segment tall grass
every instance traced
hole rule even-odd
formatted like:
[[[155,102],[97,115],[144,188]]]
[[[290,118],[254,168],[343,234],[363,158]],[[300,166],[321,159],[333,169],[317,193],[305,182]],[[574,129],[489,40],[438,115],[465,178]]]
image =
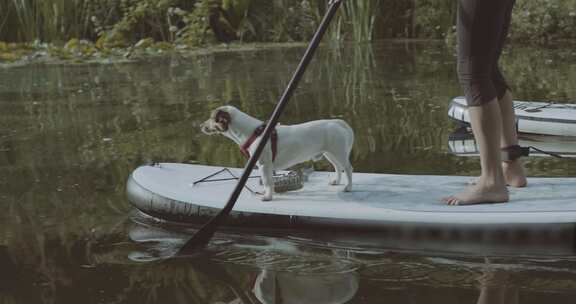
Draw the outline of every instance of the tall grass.
[[[85,28],[79,25],[78,23],[82,24],[82,8],[85,0],[53,0],[49,1],[23,0],[0,0],[0,7],[2,11],[2,18],[1,23],[6,25],[0,29],[0,34],[8,38],[8,40],[23,41],[33,41],[37,39],[47,41],[65,39],[71,35],[80,35],[85,33]]]
[[[379,11],[380,3],[383,1],[350,1],[344,4],[346,16],[350,25],[351,33],[351,40],[358,41],[371,41],[374,36],[374,29],[376,17]]]
[[[82,38],[89,39],[94,38],[94,25],[91,20],[93,16],[110,16],[110,10],[117,10],[121,1],[117,0],[0,0],[0,40],[19,42],[31,42],[37,40],[49,42],[58,41],[65,41],[71,38]]]

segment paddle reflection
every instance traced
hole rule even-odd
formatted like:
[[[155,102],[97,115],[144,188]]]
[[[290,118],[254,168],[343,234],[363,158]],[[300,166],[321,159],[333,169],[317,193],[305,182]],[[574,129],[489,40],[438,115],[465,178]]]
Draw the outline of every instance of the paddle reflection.
[[[315,250],[312,256],[309,248],[301,247],[289,241],[263,237],[259,238],[227,237],[227,239],[216,239],[208,249],[193,257],[180,259],[174,256],[189,236],[185,233],[176,232],[160,227],[136,223],[129,231],[130,239],[145,246],[128,254],[130,260],[140,262],[150,262],[163,261],[167,263],[182,263],[181,259],[188,259],[186,265],[190,270],[202,274],[205,278],[225,287],[234,294],[235,300],[227,300],[221,303],[338,303],[345,303],[354,298],[359,286],[359,282],[355,271],[357,267],[355,263],[342,257],[342,250],[336,249]],[[238,269],[238,265],[245,266]],[[196,291],[201,294],[201,290]]]

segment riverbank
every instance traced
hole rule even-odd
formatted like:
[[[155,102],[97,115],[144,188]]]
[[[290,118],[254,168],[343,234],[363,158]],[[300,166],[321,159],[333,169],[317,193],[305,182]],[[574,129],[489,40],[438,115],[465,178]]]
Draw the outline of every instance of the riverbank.
[[[204,55],[221,53],[248,52],[261,50],[303,47],[308,45],[304,42],[266,43],[245,43],[217,44],[204,47],[193,48],[182,45],[177,45],[147,40],[143,40],[130,47],[120,48],[101,49],[89,41],[73,39],[63,46],[43,43],[32,44],[6,43],[0,42],[0,67],[5,68],[22,66],[30,64],[44,64],[48,65],[71,64],[102,64],[138,62],[142,60],[168,56],[190,57]]]
[[[181,44],[173,44],[149,39],[143,39],[132,45],[127,47],[105,48],[87,40],[72,39],[65,44],[33,43],[10,43],[0,42],[0,68],[18,67],[33,64],[57,65],[130,63],[156,58],[174,56],[186,58],[195,56],[222,53],[249,52],[271,49],[300,48],[307,46],[308,42],[261,42],[243,43],[239,42],[214,44],[201,47],[192,47]],[[576,51],[569,51],[576,49],[576,40],[565,39],[544,45],[534,45],[529,42],[522,43],[517,41],[510,44],[509,50],[528,47],[546,49],[559,49],[564,50],[561,54],[574,55]],[[448,37],[444,39],[407,39],[403,38],[389,39],[379,39],[377,43],[406,43],[411,44],[418,43],[445,44],[451,49],[455,44],[454,38]],[[367,43],[357,43],[350,41],[344,41],[336,42],[328,41],[323,44],[329,44],[337,48],[362,45]]]

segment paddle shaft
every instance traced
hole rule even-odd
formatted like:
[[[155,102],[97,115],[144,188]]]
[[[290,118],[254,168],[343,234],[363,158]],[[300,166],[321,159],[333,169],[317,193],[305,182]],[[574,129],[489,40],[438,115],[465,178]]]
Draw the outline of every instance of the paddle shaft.
[[[282,113],[302,77],[330,23],[343,0],[330,0],[330,5],[325,15],[311,41],[292,78],[276,106],[263,132],[261,140],[256,149],[249,159],[243,173],[224,208],[213,218],[207,223],[181,247],[179,254],[186,254],[191,252],[198,248],[204,247],[212,237],[220,224],[232,210],[251,173],[260,157],[263,150],[277,124]]]

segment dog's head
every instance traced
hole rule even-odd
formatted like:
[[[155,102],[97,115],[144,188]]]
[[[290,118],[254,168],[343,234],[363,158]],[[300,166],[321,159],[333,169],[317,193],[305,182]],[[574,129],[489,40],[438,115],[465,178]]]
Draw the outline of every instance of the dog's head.
[[[232,123],[233,113],[235,108],[231,106],[222,106],[212,111],[210,118],[200,125],[202,132],[208,135],[219,134],[228,131],[231,121]]]

